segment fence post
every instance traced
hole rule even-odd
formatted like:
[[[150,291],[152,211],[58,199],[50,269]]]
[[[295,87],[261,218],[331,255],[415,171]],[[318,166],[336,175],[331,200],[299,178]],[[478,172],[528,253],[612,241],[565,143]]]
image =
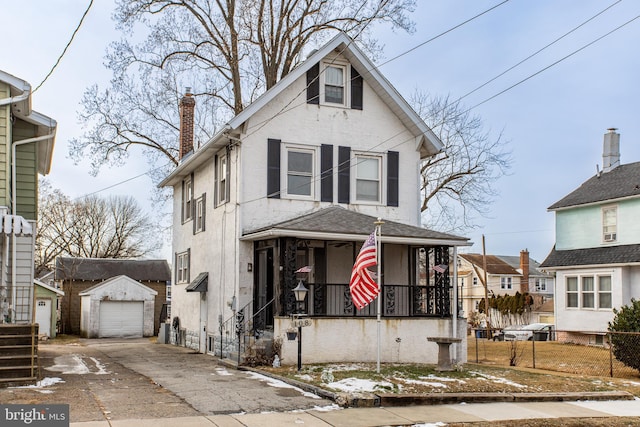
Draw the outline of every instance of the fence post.
[[[473,334],[475,335],[476,351],[476,363],[479,363],[478,352],[478,335],[477,333]]]
[[[533,365],[533,369],[537,368],[536,367],[535,352],[535,331],[534,334],[532,336],[532,349]]]
[[[608,333],[607,336],[609,342],[609,346],[610,364],[610,377],[613,377],[613,344],[611,339],[612,337],[612,333]]]

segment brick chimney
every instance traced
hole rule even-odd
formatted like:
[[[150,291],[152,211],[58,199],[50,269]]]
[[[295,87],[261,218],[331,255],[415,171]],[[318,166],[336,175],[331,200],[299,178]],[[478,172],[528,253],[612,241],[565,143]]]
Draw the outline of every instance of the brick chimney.
[[[620,165],[620,134],[616,132],[617,128],[609,128],[607,133],[604,134],[603,151],[603,173],[606,173],[614,169]]]
[[[520,289],[521,293],[529,293],[529,253],[527,249],[520,251],[520,268],[522,272],[520,283]]]
[[[194,118],[195,100],[191,92],[191,88],[187,86],[185,95],[181,99],[179,104],[180,116],[180,135],[179,160],[192,151],[194,147]]]

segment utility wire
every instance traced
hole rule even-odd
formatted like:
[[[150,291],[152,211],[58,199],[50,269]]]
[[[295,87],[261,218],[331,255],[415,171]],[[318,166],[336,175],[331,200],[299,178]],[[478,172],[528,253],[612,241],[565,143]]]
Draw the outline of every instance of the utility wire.
[[[73,32],[71,37],[61,54],[51,69],[39,85],[34,89],[32,93],[35,93],[47,80],[52,74],[59,64],[73,41],[82,24],[84,20],[91,8],[93,4],[93,0],[90,0],[89,4],[82,16],[78,24]]]
[[[553,41],[504,71],[496,76],[487,81],[481,85],[463,95],[456,100],[454,104],[479,90],[497,79],[535,56],[549,47],[553,45],[572,33],[576,31],[608,10],[613,7],[620,3],[623,0],[618,0],[593,16],[572,29]]]

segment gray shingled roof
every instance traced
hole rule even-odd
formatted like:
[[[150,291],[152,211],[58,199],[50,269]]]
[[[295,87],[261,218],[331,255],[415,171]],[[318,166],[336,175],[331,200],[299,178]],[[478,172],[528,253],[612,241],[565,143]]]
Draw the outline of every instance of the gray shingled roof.
[[[548,274],[543,272],[539,270],[540,263],[533,259],[529,257],[529,276],[549,276]],[[511,256],[497,255],[497,257],[501,259],[516,269],[520,269],[520,255],[515,256]]]
[[[326,208],[288,220],[258,229],[245,232],[245,236],[267,230],[273,229],[325,233],[370,235],[374,228],[375,217],[352,211],[339,206],[331,206]],[[410,237],[417,238],[468,241],[468,238],[456,236],[451,234],[443,233],[423,228],[386,220],[382,218],[384,222],[382,229],[382,236],[399,237]]]
[[[123,275],[138,281],[171,281],[171,271],[168,262],[165,260],[111,259],[58,257],[56,261],[55,280],[83,280],[90,281],[101,280],[106,280],[116,276]]]
[[[573,206],[599,202],[634,196],[640,196],[640,162],[638,162],[619,166],[609,172],[594,176],[585,182],[578,188],[551,206],[547,209],[552,210]]]
[[[558,267],[583,266],[590,265],[610,265],[640,263],[640,244],[628,245],[612,246],[559,251],[554,248],[541,265],[541,268]]]

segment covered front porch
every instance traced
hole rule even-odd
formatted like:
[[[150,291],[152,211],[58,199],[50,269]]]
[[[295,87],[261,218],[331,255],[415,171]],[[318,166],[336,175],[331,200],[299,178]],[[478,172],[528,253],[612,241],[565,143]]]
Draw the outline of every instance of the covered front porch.
[[[253,242],[254,254],[253,300],[239,310],[241,318],[255,338],[266,334],[282,341],[281,358],[284,364],[295,364],[296,342],[288,340],[286,332],[297,328],[293,318],[309,319],[303,329],[302,350],[307,361],[317,363],[343,361],[371,361],[377,358],[377,333],[380,328],[382,362],[433,363],[437,362],[437,345],[426,340],[431,336],[446,336],[465,337],[467,323],[459,317],[459,308],[454,287],[456,247],[468,244],[467,239],[395,222],[387,221],[383,224],[379,245],[380,277],[376,279],[381,286],[378,323],[378,299],[360,311],[351,300],[349,282],[354,261],[363,243],[374,228],[376,218],[339,207],[330,207],[284,222],[244,234],[243,240]],[[297,305],[293,290],[300,282],[309,290],[303,303]],[[463,341],[452,352],[462,357],[467,344]]]

